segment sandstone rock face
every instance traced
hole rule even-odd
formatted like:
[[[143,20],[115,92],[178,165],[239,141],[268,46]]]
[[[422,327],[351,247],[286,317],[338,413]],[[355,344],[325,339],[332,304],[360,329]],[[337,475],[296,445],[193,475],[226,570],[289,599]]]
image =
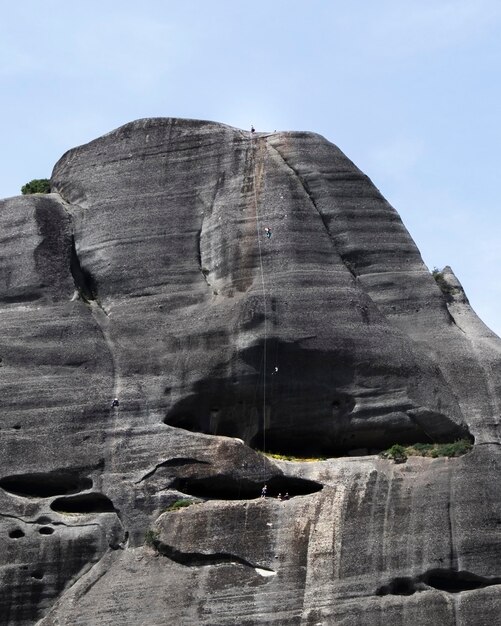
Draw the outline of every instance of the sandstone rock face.
[[[249,133],[215,123],[173,119],[137,120],[63,156],[54,168],[51,194],[7,199],[0,203],[0,392],[2,400],[0,472],[0,623],[13,625],[174,624],[376,624],[494,624],[501,611],[499,436],[501,388],[501,342],[476,316],[450,267],[433,278],[397,214],[363,173],[335,146],[313,133]],[[458,459],[412,458],[400,466],[379,458],[376,452],[395,443],[451,442],[461,437],[476,441],[472,452]],[[274,461],[262,451],[329,458],[314,463]],[[190,507],[170,508],[182,497]],[[280,501],[273,496],[289,492],[291,500]],[[258,497],[266,482],[268,498]]]

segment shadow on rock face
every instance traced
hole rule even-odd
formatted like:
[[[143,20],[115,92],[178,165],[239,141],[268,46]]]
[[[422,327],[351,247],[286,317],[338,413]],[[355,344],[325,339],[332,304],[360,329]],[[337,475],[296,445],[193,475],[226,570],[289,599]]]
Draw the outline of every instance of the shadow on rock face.
[[[207,499],[236,500],[253,499],[259,497],[261,493],[262,483],[249,480],[238,480],[230,476],[215,476],[211,477],[184,479],[177,479],[172,486],[182,492],[193,496]],[[315,481],[286,476],[275,476],[267,481],[267,496],[276,497],[280,494],[288,493],[291,497],[315,493],[323,489],[323,485]]]
[[[88,514],[95,513],[116,512],[112,501],[104,495],[99,493],[89,493],[85,494],[81,494],[71,497],[66,497],[58,498],[51,503],[51,509],[58,512],[69,513],[77,513]]]
[[[240,438],[252,448],[302,456],[318,456],[341,455],[353,449],[381,450],[397,442],[404,444],[452,441],[469,435],[467,429],[433,407],[434,398],[430,400],[431,408],[418,405],[407,390],[409,374],[401,368],[379,368],[354,364],[348,345],[336,352],[306,349],[297,342],[281,342],[277,339],[269,339],[267,346],[267,372],[263,371],[264,344],[260,343],[244,350],[226,367],[222,366],[192,385],[192,393],[175,403],[164,418],[165,424],[194,432]],[[275,369],[274,362],[286,363],[283,367]]]
[[[381,587],[376,591],[376,595],[382,596],[387,595],[412,595],[417,592],[429,590],[431,588],[450,593],[460,593],[466,591],[481,589],[493,585],[497,585],[501,583],[501,577],[483,577],[467,571],[460,571],[452,569],[437,569],[427,571],[422,575],[415,578],[405,577],[401,577],[395,578],[385,585]]]
[[[7,476],[0,479],[0,487],[8,492],[18,496],[34,498],[45,498],[57,495],[76,493],[82,491],[92,488],[92,480],[86,476],[82,476],[78,471],[60,470],[46,473],[31,473]]]

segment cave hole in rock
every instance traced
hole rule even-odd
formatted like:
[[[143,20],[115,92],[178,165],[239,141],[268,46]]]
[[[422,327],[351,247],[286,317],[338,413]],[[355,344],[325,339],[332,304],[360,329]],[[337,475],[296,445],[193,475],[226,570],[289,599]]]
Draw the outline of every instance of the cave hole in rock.
[[[429,590],[430,587],[441,591],[452,593],[459,593],[484,588],[488,586],[501,584],[501,577],[484,577],[465,571],[460,571],[449,569],[434,569],[426,572],[422,575],[415,578],[403,577],[398,577],[393,579],[376,590],[376,595],[380,596],[391,595],[401,595],[406,596],[419,592]]]
[[[227,476],[216,476],[205,478],[177,478],[170,487],[189,495],[205,499],[234,500],[243,500],[259,498],[263,484],[246,480],[240,480]],[[277,476],[267,480],[267,497],[275,498],[279,495],[288,493],[290,498],[297,496],[313,494],[323,489],[323,485],[315,481],[285,476]]]
[[[38,570],[37,570],[33,572],[32,571],[31,577],[37,580],[42,580],[44,576],[44,574],[42,571]]]
[[[18,539],[25,536],[25,533],[20,529],[15,529],[9,532],[9,537],[13,539]]]
[[[251,376],[242,376],[240,380],[233,378],[227,381],[219,379],[207,384],[211,389],[190,395],[177,402],[168,412],[163,421],[167,425],[197,433],[238,438],[256,450],[300,457],[323,457],[344,455],[354,448],[381,449],[380,442],[368,429],[354,433],[350,423],[352,413],[356,405],[355,398],[349,394],[341,391],[333,391],[326,400],[321,416],[313,425],[306,417],[308,413],[308,402],[302,401],[301,408],[294,411],[290,416],[289,399],[282,404],[275,388],[274,402],[265,406],[266,417],[263,421],[263,407],[261,394],[256,391],[256,380]],[[235,387],[235,382],[239,383],[240,392]]]
[[[18,496],[34,498],[44,498],[59,495],[74,493],[92,488],[92,480],[75,472],[61,470],[47,473],[32,473],[8,476],[0,479],[0,487],[6,491]]]
[[[38,532],[43,535],[50,535],[54,533],[54,529],[50,527],[45,526],[45,527],[40,528]]]
[[[21,425],[20,424],[16,424],[12,426],[13,430],[19,430],[21,429]]]
[[[64,497],[58,498],[51,503],[50,508],[55,511],[63,513],[79,513],[86,514],[97,513],[116,512],[112,501],[106,496],[100,493],[89,493],[68,497]]]
[[[382,586],[376,591],[376,595],[380,596],[389,595],[401,595],[408,596],[413,594],[417,591],[416,587],[415,582],[412,578],[404,577],[400,577],[394,579],[387,584]]]
[[[484,577],[465,571],[461,571],[445,569],[436,569],[428,572],[419,579],[430,587],[451,593],[459,593],[463,591],[467,591],[484,588],[488,586],[501,584],[501,577]]]

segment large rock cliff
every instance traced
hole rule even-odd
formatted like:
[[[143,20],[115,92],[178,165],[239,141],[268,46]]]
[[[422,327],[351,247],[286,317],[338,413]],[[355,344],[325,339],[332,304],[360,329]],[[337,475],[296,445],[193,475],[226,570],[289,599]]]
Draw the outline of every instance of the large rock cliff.
[[[209,122],[173,119],[139,120],[65,154],[53,169],[50,194],[11,198],[0,202],[0,392],[2,400],[0,452],[0,623],[13,625],[176,624],[316,624],[369,625],[494,624],[501,614],[501,516],[500,457],[501,341],[477,318],[450,267],[434,279],[396,212],[368,179],[338,148],[313,133],[252,133]],[[413,457],[398,466],[376,454],[394,443],[453,442],[461,437],[476,442],[471,452],[459,459]],[[262,451],[327,458],[314,462],[276,461]],[[169,510],[181,498],[194,502],[193,506]],[[293,496],[285,502],[272,497],[280,492]],[[268,498],[258,497],[266,482]]]

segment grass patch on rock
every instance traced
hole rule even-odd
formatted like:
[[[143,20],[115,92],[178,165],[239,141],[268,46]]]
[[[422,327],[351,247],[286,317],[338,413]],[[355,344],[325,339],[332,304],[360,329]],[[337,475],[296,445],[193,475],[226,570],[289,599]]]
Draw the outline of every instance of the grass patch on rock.
[[[445,457],[452,458],[461,456],[469,452],[473,447],[471,442],[466,439],[461,439],[454,442],[448,443],[418,443],[407,446],[403,446],[399,444],[395,444],[386,450],[380,453],[380,457],[385,459],[392,460],[396,463],[402,463],[406,461],[409,456],[420,456],[434,458]]]
[[[194,504],[194,501],[189,499],[183,499],[185,498],[176,500],[166,508],[164,512],[171,512],[176,511]]]
[[[260,452],[270,458],[277,460],[283,461],[302,462],[314,462],[326,460],[326,457],[300,457],[292,455],[288,455],[276,453],[266,452]]]

